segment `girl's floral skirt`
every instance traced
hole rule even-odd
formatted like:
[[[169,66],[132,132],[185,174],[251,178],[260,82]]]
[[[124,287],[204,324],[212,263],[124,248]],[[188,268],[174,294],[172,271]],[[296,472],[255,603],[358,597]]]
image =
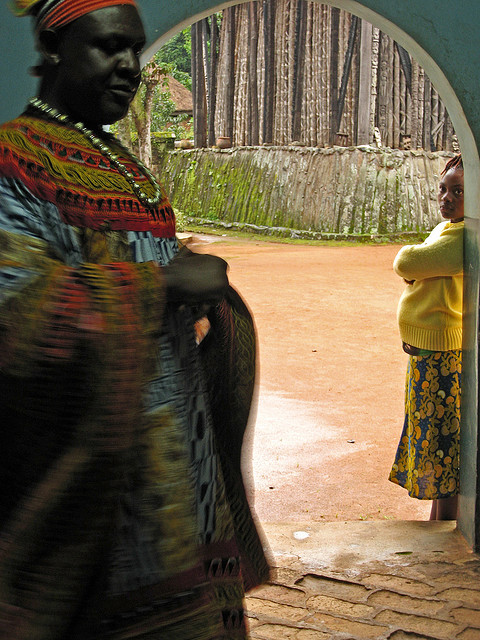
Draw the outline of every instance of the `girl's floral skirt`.
[[[459,458],[461,378],[461,350],[433,352],[425,356],[409,356],[409,362],[407,371],[405,404],[406,412],[403,430],[389,479],[408,490],[409,496],[420,499],[435,499],[451,497],[459,492]]]

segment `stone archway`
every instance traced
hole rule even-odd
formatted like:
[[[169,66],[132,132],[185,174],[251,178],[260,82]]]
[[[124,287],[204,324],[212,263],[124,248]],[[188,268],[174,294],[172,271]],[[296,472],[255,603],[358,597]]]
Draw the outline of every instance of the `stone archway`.
[[[392,13],[384,0],[366,0],[362,3],[351,0],[326,0],[327,3],[355,14],[378,27],[398,42],[413,55],[425,70],[440,94],[447,107],[457,133],[464,158],[466,178],[467,239],[466,247],[467,287],[465,318],[464,407],[464,423],[462,427],[462,495],[460,503],[459,527],[471,545],[476,548],[480,542],[480,523],[476,509],[478,489],[477,430],[477,369],[476,356],[477,352],[476,335],[478,299],[478,240],[476,229],[478,214],[474,205],[480,198],[480,165],[474,132],[467,119],[462,103],[444,71],[435,59],[410,33],[419,20],[430,18],[428,2],[408,15],[400,12],[398,24],[390,19]],[[149,59],[172,35],[182,28],[216,11],[240,2],[219,3],[214,0],[197,2],[194,11],[187,8],[185,2],[178,2],[177,7],[168,9],[169,19],[163,22],[164,28],[156,28],[156,37],[145,53],[145,60]],[[142,6],[149,17],[146,23],[155,24],[154,0],[143,0]]]
[[[466,180],[466,210],[467,224],[465,262],[466,268],[464,388],[462,431],[462,489],[459,526],[470,544],[477,550],[480,545],[478,430],[478,366],[477,362],[479,237],[477,204],[480,200],[480,166],[478,149],[480,142],[480,94],[477,63],[477,48],[480,19],[475,0],[464,0],[460,11],[457,4],[432,0],[400,2],[394,3],[389,0],[336,0],[328,3],[353,13],[377,26],[395,39],[419,61],[437,88],[451,115],[464,156]],[[0,122],[16,116],[23,108],[29,96],[35,92],[34,82],[25,72],[34,63],[35,58],[28,20],[18,20],[11,15],[5,2],[0,7],[0,40],[3,45],[0,60],[0,82],[3,99],[0,105]],[[214,11],[238,3],[237,0],[222,2],[215,0],[178,0],[174,3],[163,3],[160,11],[158,0],[138,0],[145,21],[150,47],[145,55],[150,56],[172,35],[183,27]]]

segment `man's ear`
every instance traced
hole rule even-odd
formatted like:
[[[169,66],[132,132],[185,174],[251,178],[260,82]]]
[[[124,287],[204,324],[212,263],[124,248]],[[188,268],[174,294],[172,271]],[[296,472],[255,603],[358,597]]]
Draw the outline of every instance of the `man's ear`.
[[[58,33],[52,29],[45,29],[40,32],[37,37],[38,49],[46,63],[54,66],[58,65],[61,59],[59,51],[60,39]]]

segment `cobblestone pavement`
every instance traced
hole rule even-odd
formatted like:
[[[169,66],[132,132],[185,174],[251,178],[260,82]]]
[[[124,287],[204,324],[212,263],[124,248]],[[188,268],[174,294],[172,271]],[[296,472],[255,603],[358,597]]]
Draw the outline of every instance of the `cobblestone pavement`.
[[[357,522],[334,526],[324,523],[307,531],[296,530],[295,525],[264,525],[274,557],[271,582],[249,593],[246,602],[251,640],[374,640],[480,640],[480,556],[471,552],[453,523],[409,522]]]

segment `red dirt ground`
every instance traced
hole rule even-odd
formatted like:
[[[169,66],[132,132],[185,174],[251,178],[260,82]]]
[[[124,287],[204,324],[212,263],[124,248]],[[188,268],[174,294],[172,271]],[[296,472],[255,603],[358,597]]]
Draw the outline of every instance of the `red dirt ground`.
[[[192,250],[217,254],[228,261],[230,279],[252,310],[258,331],[260,362],[258,385],[258,406],[253,443],[249,440],[253,470],[255,510],[262,522],[294,522],[379,519],[427,520],[431,503],[409,498],[406,491],[387,480],[403,423],[403,392],[407,356],[402,351],[396,323],[396,306],[404,285],[392,269],[393,259],[399,249],[398,245],[311,246],[282,244],[251,239],[243,240],[193,234]]]

